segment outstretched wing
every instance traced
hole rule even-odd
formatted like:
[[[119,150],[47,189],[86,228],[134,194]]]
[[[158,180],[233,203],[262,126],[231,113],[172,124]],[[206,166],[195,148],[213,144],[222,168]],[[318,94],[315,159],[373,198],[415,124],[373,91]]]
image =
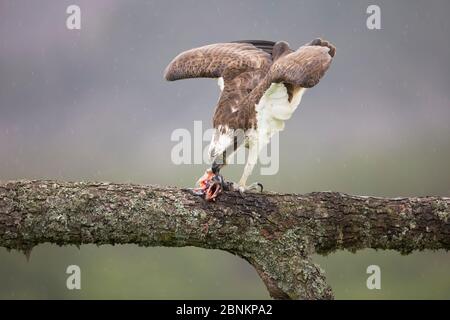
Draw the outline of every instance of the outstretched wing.
[[[274,45],[275,47],[276,42],[264,40],[237,40],[239,41],[234,41],[231,43],[244,43],[251,44],[257,48],[262,50],[272,55],[273,49]]]
[[[270,72],[272,82],[277,83],[281,82],[305,88],[311,88],[317,84],[326,72],[330,65],[335,53],[335,47],[327,41],[317,39],[303,46],[296,51],[286,55],[275,61],[271,67]]]
[[[274,58],[274,61],[267,75],[258,85],[246,99],[246,103],[250,109],[255,105],[255,110],[258,116],[255,120],[246,126],[258,127],[259,135],[262,139],[268,140],[273,133],[284,129],[284,121],[290,118],[300,102],[305,89],[315,86],[323,76],[330,65],[335,53],[335,47],[326,40],[317,39],[301,47],[296,51],[292,52],[288,46],[278,43],[274,46],[274,52],[278,59]]]
[[[272,62],[270,54],[249,43],[221,43],[204,46],[186,51],[180,54],[167,66],[164,76],[166,80],[172,81],[181,79],[202,77],[207,78],[220,78],[229,79],[243,72],[251,70],[257,70],[263,68],[268,68]]]

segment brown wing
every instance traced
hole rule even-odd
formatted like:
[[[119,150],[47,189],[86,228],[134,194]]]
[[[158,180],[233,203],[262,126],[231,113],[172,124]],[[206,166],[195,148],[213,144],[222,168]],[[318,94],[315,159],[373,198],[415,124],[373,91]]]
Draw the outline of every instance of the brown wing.
[[[270,70],[272,82],[282,82],[306,88],[310,88],[316,85],[323,76],[330,65],[335,52],[335,47],[328,42],[320,39],[316,39],[308,44],[301,47],[296,51],[282,57],[274,62]]]
[[[272,61],[270,54],[248,43],[220,43],[204,46],[186,51],[177,56],[166,68],[164,76],[166,80],[172,81],[181,79],[202,77],[209,78],[217,78],[222,77],[226,80],[234,77],[243,72],[251,70],[256,70],[269,67]]]
[[[275,46],[276,42],[264,40],[240,40],[236,41],[232,41],[232,43],[246,43],[251,44],[257,48],[262,50],[272,55],[273,47]]]

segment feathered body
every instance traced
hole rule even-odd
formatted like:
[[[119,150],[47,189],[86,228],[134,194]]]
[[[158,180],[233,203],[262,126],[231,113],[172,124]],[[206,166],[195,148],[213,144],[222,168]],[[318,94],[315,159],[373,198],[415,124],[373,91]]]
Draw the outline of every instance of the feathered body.
[[[220,168],[237,148],[243,144],[250,149],[249,158],[239,185],[244,188],[255,163],[259,152],[275,133],[284,129],[285,121],[289,119],[297,108],[306,89],[316,85],[330,65],[335,53],[335,47],[327,41],[316,39],[294,51],[286,42],[256,41],[243,41],[214,44],[186,51],[177,56],[166,69],[165,78],[170,81],[187,78],[203,77],[217,78],[221,93],[213,118],[213,126],[215,130],[210,146],[209,153],[214,164]]]

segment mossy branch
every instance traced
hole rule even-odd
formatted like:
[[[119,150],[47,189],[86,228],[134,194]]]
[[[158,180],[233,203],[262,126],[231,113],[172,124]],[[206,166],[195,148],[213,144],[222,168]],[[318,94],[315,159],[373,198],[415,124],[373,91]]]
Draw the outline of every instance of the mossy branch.
[[[192,246],[225,250],[245,259],[254,266],[266,285],[272,297],[282,299],[331,299],[333,295],[320,267],[311,262],[309,257],[313,253],[326,254],[339,249],[354,251],[365,248],[391,249],[406,253],[418,249],[450,249],[450,198],[427,197],[419,198],[382,198],[355,196],[332,192],[321,192],[302,195],[266,193],[260,194],[247,194],[244,199],[239,193],[225,192],[216,203],[209,203],[180,188],[106,183],[76,183],[49,181],[15,181],[0,183],[0,246],[27,252],[36,245],[47,242],[60,245],[103,244],[136,244],[142,246]]]

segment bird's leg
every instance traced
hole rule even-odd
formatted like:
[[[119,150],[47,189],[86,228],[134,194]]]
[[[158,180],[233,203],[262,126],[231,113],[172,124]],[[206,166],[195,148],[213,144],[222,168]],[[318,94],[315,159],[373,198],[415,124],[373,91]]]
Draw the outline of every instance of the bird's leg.
[[[263,184],[256,182],[251,184],[247,186],[246,183],[248,178],[251,174],[257,161],[258,157],[258,148],[254,145],[250,145],[248,158],[245,166],[243,174],[240,179],[238,183],[233,183],[227,184],[230,190],[238,191],[242,194],[245,192],[256,190],[263,191]]]

